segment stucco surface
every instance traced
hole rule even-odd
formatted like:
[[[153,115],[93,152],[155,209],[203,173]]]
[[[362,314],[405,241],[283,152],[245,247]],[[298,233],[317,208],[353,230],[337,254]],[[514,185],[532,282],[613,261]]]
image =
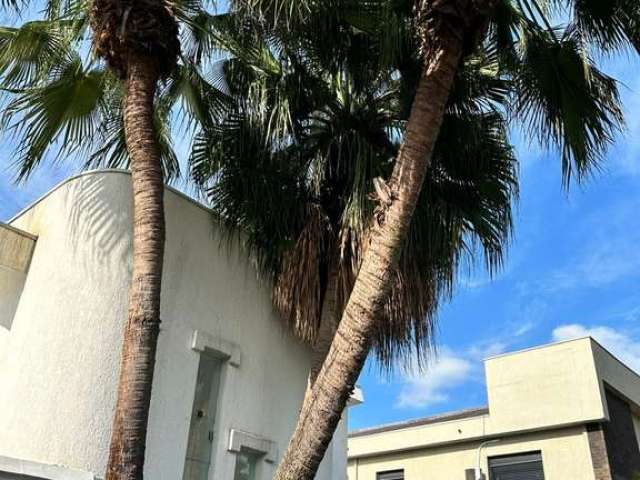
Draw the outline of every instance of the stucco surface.
[[[487,446],[482,451],[481,462],[483,471],[487,473],[488,457],[538,451],[542,451],[545,480],[594,480],[594,476],[585,428],[575,427],[561,431],[530,434],[503,440],[499,443]],[[404,469],[406,480],[451,480],[464,478],[465,470],[474,468],[476,464],[476,454],[479,443],[467,443],[459,445],[427,449],[375,457],[350,459],[348,467],[348,480],[376,480],[376,473],[391,470]]]
[[[600,420],[606,416],[599,388],[599,380],[595,365],[591,347],[591,339],[584,338],[576,340],[558,343],[488,359],[485,363],[485,367],[490,414],[490,430],[495,433],[542,428]]]
[[[489,405],[488,412],[454,420],[437,422],[349,438],[349,457],[368,456],[421,447],[432,447],[451,443],[582,424],[606,419],[606,411],[600,389],[602,380],[598,375],[592,349],[592,339],[585,338],[495,357],[487,360],[485,366]]]
[[[489,409],[473,411],[466,415],[453,415],[432,421],[417,422],[358,432],[349,439],[349,480],[374,480],[376,472],[405,468],[406,480],[463,478],[464,470],[475,467],[475,450],[482,441],[500,439],[499,443],[488,446],[484,455],[499,455],[541,450],[543,458],[546,480],[594,479],[594,469],[587,428],[604,422],[605,429],[611,425],[604,388],[613,389],[629,406],[625,421],[625,442],[634,443],[640,433],[640,377],[590,338],[583,338],[501,355],[485,361]],[[608,454],[604,448],[599,456]]]
[[[632,370],[617,359],[609,352],[596,342],[592,341],[591,346],[596,367],[598,374],[601,397],[606,406],[605,395],[605,385],[610,386],[624,397],[628,399],[632,405],[632,409],[638,414],[640,414],[640,377]]]
[[[99,473],[104,472],[114,404],[123,324],[125,316],[131,265],[131,211],[130,176],[115,171],[84,175],[65,184],[14,220],[13,225],[39,236],[25,286],[10,332],[4,364],[0,366],[0,454],[11,457],[54,463]],[[167,235],[162,297],[162,323],[153,388],[147,446],[146,478],[174,480],[182,477],[193,396],[200,353],[192,348],[193,333],[197,330],[239,347],[241,362],[237,366],[225,362],[210,479],[233,479],[234,454],[227,451],[230,429],[241,430],[275,442],[281,456],[294,426],[305,385],[310,352],[284,331],[270,305],[267,285],[263,285],[236,243],[222,239],[209,213],[171,190],[165,194]],[[345,430],[343,426],[335,442],[343,448],[331,448],[318,479],[339,480],[332,471],[332,461],[345,465]],[[263,480],[271,478],[275,465],[262,460],[258,477]]]

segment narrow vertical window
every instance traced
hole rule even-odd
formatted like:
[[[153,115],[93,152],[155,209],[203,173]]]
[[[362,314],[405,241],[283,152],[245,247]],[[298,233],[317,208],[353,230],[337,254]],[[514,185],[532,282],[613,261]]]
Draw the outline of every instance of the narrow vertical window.
[[[222,366],[223,361],[203,352],[200,357],[195,395],[192,410],[188,443],[183,480],[207,480],[211,462],[213,442],[215,437],[215,421],[221,380]]]
[[[244,448],[236,454],[236,460],[234,480],[255,480],[258,461],[261,455]]]

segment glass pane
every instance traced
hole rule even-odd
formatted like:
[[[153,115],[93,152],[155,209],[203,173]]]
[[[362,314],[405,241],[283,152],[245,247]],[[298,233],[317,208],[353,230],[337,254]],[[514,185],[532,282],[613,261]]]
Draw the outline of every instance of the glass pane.
[[[234,480],[255,480],[256,476],[256,468],[259,456],[245,451],[239,451],[236,456],[236,462]]]
[[[183,480],[206,480],[208,476],[215,430],[215,421],[222,368],[222,360],[203,354],[200,359],[191,418],[189,437]]]

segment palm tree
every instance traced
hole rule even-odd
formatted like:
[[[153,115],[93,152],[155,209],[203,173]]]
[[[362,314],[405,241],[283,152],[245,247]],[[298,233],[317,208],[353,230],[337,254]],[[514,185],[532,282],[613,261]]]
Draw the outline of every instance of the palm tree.
[[[367,246],[357,264],[359,268],[325,360],[300,416],[298,425],[276,475],[277,479],[309,479],[313,477],[369,352],[374,345],[402,265],[403,253],[408,246],[416,210],[424,193],[422,187],[434,165],[436,148],[451,101],[456,98],[455,82],[462,70],[484,52],[497,52],[498,61],[492,72],[494,78],[507,81],[509,108],[496,111],[501,117],[523,125],[531,138],[560,150],[565,184],[575,177],[579,182],[593,171],[623,123],[615,81],[598,70],[591,53],[610,52],[638,46],[638,6],[628,0],[608,2],[606,6],[595,0],[575,2],[523,0],[449,0],[410,2],[290,2],[286,0],[252,0],[248,12],[265,25],[285,25],[292,32],[317,29],[334,34],[326,12],[333,6],[340,10],[336,15],[356,28],[370,33],[386,46],[384,60],[376,68],[402,78],[412,92],[410,113],[402,129],[402,141],[391,172],[386,171],[387,182],[375,181],[378,207],[365,228]],[[271,138],[271,130],[290,127],[281,108],[274,108],[272,117],[285,121],[270,123],[266,134],[252,129],[250,134],[263,141]],[[401,53],[408,43],[399,41],[408,21],[416,37],[409,52]],[[419,71],[404,68],[403,58],[418,59]],[[345,6],[359,4],[361,14],[354,15]],[[287,154],[290,141],[286,140],[278,152],[278,156]],[[255,88],[253,95],[265,100],[265,90]],[[382,4],[385,14],[370,16]],[[568,18],[562,26],[553,24],[556,18]],[[295,133],[292,127],[283,138],[290,139]],[[308,242],[301,234],[303,250]],[[325,49],[327,59],[332,55]]]
[[[160,296],[165,234],[163,201],[164,181],[179,175],[179,165],[171,146],[171,121],[181,116],[187,125],[208,122],[208,115],[224,102],[224,97],[199,71],[207,41],[202,26],[211,16],[197,0],[172,3],[153,0],[120,1],[116,0],[73,1],[51,0],[44,4],[44,18],[27,22],[17,28],[0,28],[0,76],[7,107],[3,116],[3,126],[17,135],[18,179],[25,179],[51,150],[58,159],[70,156],[83,157],[85,167],[98,165],[127,166],[131,169],[133,193],[133,266],[128,317],[125,329],[118,394],[106,479],[142,479],[147,422],[160,320]],[[180,56],[179,25],[187,51]],[[91,45],[97,59],[87,54]],[[167,82],[159,89],[161,79]]]
[[[351,290],[367,240],[366,225],[375,213],[375,202],[367,195],[374,179],[390,172],[413,92],[408,71],[421,69],[419,61],[404,59],[406,76],[398,79],[379,69],[380,46],[348,24],[336,20],[331,53],[327,56],[323,29],[305,29],[294,37],[287,30],[273,29],[239,15],[230,15],[213,28],[219,45],[233,56],[223,67],[230,95],[237,101],[234,111],[197,137],[192,157],[192,174],[205,189],[219,218],[225,220],[231,232],[242,232],[261,268],[273,282],[273,302],[292,331],[313,346],[310,386],[323,362],[343,308]],[[489,73],[498,60],[494,51],[466,66],[456,80],[457,99],[452,97],[428,181],[429,187],[423,194],[386,308],[378,321],[374,344],[381,363],[390,366],[395,359],[407,359],[427,353],[438,299],[450,296],[459,261],[474,250],[474,242],[482,246],[489,269],[498,268],[511,226],[511,203],[516,192],[516,167],[511,149],[506,140],[506,127],[496,108],[507,102],[507,85]],[[324,14],[325,29],[330,20]]]
[[[233,55],[224,68],[229,94],[237,100],[236,109],[197,137],[192,159],[192,172],[197,183],[204,187],[219,218],[225,219],[231,231],[242,231],[261,268],[274,283],[273,302],[289,326],[302,339],[314,345],[324,336],[318,334],[334,309],[324,307],[328,302],[341,308],[351,289],[366,238],[365,226],[374,212],[375,203],[367,196],[373,179],[389,172],[406,116],[407,93],[411,90],[404,82],[381,76],[375,68],[376,46],[363,50],[364,36],[347,27],[332,44],[331,67],[320,56],[325,40],[316,33],[294,40],[284,31],[264,31],[259,24],[230,16],[215,27],[219,45]],[[437,273],[450,291],[459,254],[450,263],[443,260],[453,254],[435,254],[432,249],[474,251],[461,237],[476,232],[491,268],[498,266],[510,227],[510,202],[515,181],[510,147],[504,140],[504,124],[495,111],[479,112],[477,104],[506,101],[506,85],[483,72],[496,62],[495,54],[467,67],[458,79],[459,99],[452,103],[437,156],[438,169],[431,172],[432,191],[449,207],[433,212],[425,207],[420,218],[421,237],[415,239],[395,289],[395,302],[389,302],[386,314],[391,324],[399,326],[397,343],[382,330],[378,353],[386,364],[399,354],[411,356],[415,346],[429,341],[429,313],[437,296],[428,295],[435,267],[415,271],[414,262],[440,263]],[[261,100],[252,96],[260,91],[267,93]],[[488,196],[485,204],[478,203],[478,197]],[[413,326],[402,326],[403,321],[415,322]],[[286,42],[286,52],[276,46]],[[416,332],[411,342],[407,330]]]

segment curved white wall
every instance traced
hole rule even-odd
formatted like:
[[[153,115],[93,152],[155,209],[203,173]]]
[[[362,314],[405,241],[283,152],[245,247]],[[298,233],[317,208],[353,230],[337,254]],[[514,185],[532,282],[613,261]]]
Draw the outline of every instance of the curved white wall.
[[[83,175],[67,182],[17,218],[11,224],[39,237],[0,367],[0,455],[68,466],[102,474],[105,467],[115,398],[123,322],[125,318],[131,258],[131,209],[130,176],[120,172],[101,172]],[[169,189],[166,194],[167,239],[162,296],[162,326],[154,381],[147,446],[146,478],[176,480],[182,475],[199,353],[191,348],[194,329],[240,346],[241,362],[237,368],[226,363],[214,456],[214,479],[231,479],[235,457],[226,448],[230,428],[248,432],[275,441],[281,456],[294,426],[305,385],[309,361],[308,351],[284,332],[270,305],[267,286],[261,284],[237,247],[219,238],[208,212]],[[332,454],[328,455],[318,478],[330,479]],[[270,479],[275,465],[262,461],[260,479]],[[333,456],[342,456],[343,448],[333,448]],[[344,430],[336,440],[345,445]]]

